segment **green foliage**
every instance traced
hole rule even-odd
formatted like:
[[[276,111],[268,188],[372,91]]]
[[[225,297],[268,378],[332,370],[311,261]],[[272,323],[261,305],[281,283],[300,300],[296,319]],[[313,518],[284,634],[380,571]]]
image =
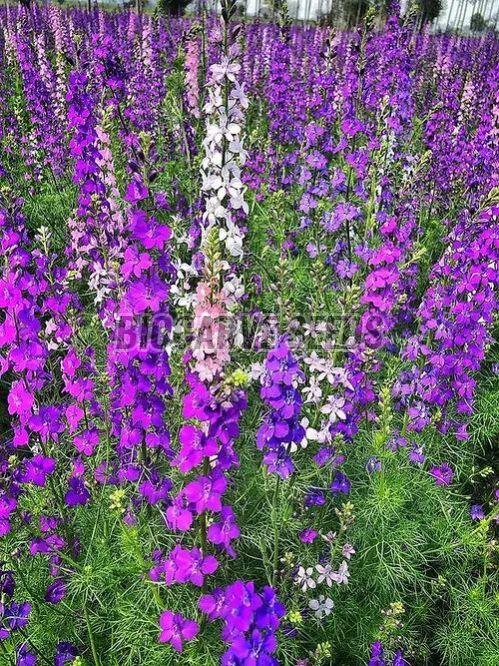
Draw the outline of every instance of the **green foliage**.
[[[438,18],[442,11],[443,7],[443,0],[418,0],[419,8],[423,23],[431,22]]]
[[[470,20],[470,30],[476,32],[481,32],[485,30],[487,26],[487,22],[483,16],[480,12],[475,12],[472,16]]]
[[[189,0],[158,0],[158,8],[160,12],[169,15],[182,15],[189,4]]]
[[[499,359],[497,349],[491,349],[479,385],[469,442],[461,442],[430,429],[412,439],[423,445],[430,463],[447,459],[456,471],[456,481],[449,489],[437,487],[425,469],[409,463],[404,449],[391,453],[385,445],[393,430],[403,430],[400,416],[392,411],[389,387],[402,362],[397,356],[387,357],[384,371],[377,379],[384,388],[374,427],[365,428],[343,452],[348,454],[344,469],[352,481],[351,506],[338,496],[316,511],[313,521],[302,500],[309,487],[327,488],[335,473],[331,467],[321,471],[312,463],[309,449],[296,454],[298,472],[281,485],[264,473],[255,440],[261,417],[261,405],[254,387],[236,447],[241,461],[226,501],[234,507],[242,531],[235,563],[225,558],[215,579],[217,585],[239,578],[266,585],[276,577],[274,555],[277,537],[279,562],[278,581],[287,592],[284,601],[297,634],[293,640],[281,635],[279,656],[284,666],[294,666],[297,659],[312,655],[312,664],[347,666],[365,663],[368,645],[381,636],[389,652],[402,643],[412,665],[495,666],[499,663],[499,633],[496,555],[489,524],[471,522],[469,512],[470,502],[487,502],[494,477],[494,450],[499,434],[499,379],[491,377],[490,366]],[[63,569],[71,573],[67,596],[58,606],[41,603],[49,580],[48,564],[42,556],[19,558],[17,549],[30,541],[30,528],[1,540],[3,566],[16,571],[18,599],[28,599],[34,606],[29,628],[32,646],[50,661],[56,642],[66,639],[86,648],[82,656],[86,666],[94,663],[92,644],[101,666],[216,666],[223,647],[218,626],[202,624],[202,639],[189,642],[182,656],[157,641],[159,613],[168,608],[196,618],[198,593],[190,586],[165,587],[149,580],[154,549],[168,550],[175,543],[159,510],[143,508],[135,524],[127,525],[123,520],[128,498],[114,488],[103,487],[101,501],[76,509],[71,529],[79,536],[81,551],[64,557]],[[281,252],[282,244],[300,224],[295,192],[266,192],[263,199],[248,196],[250,206],[246,282],[254,303],[265,313],[277,313],[288,321],[315,313],[334,319],[345,307],[333,290],[325,288],[332,280],[323,256],[313,259],[304,252]],[[352,511],[354,518],[347,537],[357,550],[351,561],[349,584],[333,588],[334,612],[320,623],[307,612],[306,599],[292,581],[295,565],[314,566],[323,550],[323,540],[303,545],[297,534],[314,521],[323,535],[340,530],[345,513]],[[49,225],[55,251],[65,246],[66,222],[75,206],[75,188],[69,181],[55,185],[48,175],[34,197],[27,190],[25,210],[30,231]],[[419,291],[423,292],[430,268],[443,251],[444,225],[431,208],[424,211],[416,252],[421,267]],[[156,186],[168,192],[180,192],[190,201],[196,196],[199,157],[188,155],[166,163]],[[182,58],[180,53],[168,77],[164,111],[166,133],[182,132]],[[52,503],[51,488],[33,490],[22,497],[23,507],[36,520]],[[250,146],[267,141],[267,129],[257,102],[248,111]],[[79,335],[97,349],[97,361],[101,360],[105,344],[99,324],[90,315]],[[121,187],[125,179],[125,165],[119,162],[119,126],[109,128]],[[169,408],[170,427],[174,441],[181,421],[179,399]],[[182,395],[182,362],[175,356],[172,365],[176,396]],[[188,223],[161,212],[178,237],[186,232]],[[265,274],[269,290],[251,293],[254,273]],[[245,369],[257,354],[238,353],[237,364]],[[314,226],[297,241],[304,245],[319,238]],[[8,656],[0,654],[0,666],[10,666],[13,646],[5,644]],[[368,472],[366,465],[374,457],[381,462],[380,472]],[[358,295],[353,284],[348,305],[355,308]],[[95,465],[107,457],[105,448]],[[414,127],[414,145],[420,137]],[[98,380],[105,386],[105,373]]]

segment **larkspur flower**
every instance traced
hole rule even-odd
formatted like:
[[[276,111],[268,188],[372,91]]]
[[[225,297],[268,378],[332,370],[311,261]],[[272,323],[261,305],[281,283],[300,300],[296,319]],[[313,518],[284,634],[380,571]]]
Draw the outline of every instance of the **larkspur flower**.
[[[383,647],[381,642],[377,641],[371,645],[371,649],[370,658],[368,666],[385,666],[384,653]]]
[[[332,564],[320,565],[322,564],[317,564],[316,569],[319,574],[317,580],[318,584],[326,583],[331,588],[333,584],[336,580],[336,574],[334,571]]]
[[[343,560],[338,569],[338,571],[331,574],[331,578],[338,584],[348,584],[348,580],[350,576],[347,561]]]
[[[318,536],[318,532],[312,528],[308,528],[304,530],[299,534],[300,541],[303,543],[313,543]]]
[[[268,468],[270,472],[275,472],[282,478],[286,478],[295,470],[291,454],[297,450],[303,439],[306,432],[300,423],[300,416],[302,401],[297,385],[303,381],[303,375],[291,351],[285,338],[281,338],[276,347],[269,352],[265,364],[265,374],[262,379],[261,397],[269,406],[271,411],[257,433],[257,445],[259,449],[264,451],[264,463]]]
[[[336,472],[336,473],[330,488],[333,494],[340,494],[338,493],[347,494],[350,492],[351,484],[347,476],[340,471]]]
[[[334,603],[332,599],[321,594],[317,599],[312,599],[309,603],[309,608],[313,611],[316,618],[321,619],[330,615],[334,607]]]
[[[302,566],[300,566],[295,576],[295,583],[300,586],[305,593],[309,589],[315,589],[317,584],[313,576],[314,571],[312,567],[306,568],[306,569]]]
[[[345,559],[349,560],[354,553],[356,552],[354,548],[351,544],[347,543],[345,543],[342,548],[342,555]]]
[[[485,516],[483,505],[479,504],[473,504],[470,509],[470,513],[471,519],[475,521],[482,520],[486,517]]]
[[[448,463],[442,463],[441,465],[432,467],[429,472],[430,474],[435,480],[436,485],[440,485],[447,486],[451,484],[454,478],[454,472]]]
[[[68,642],[59,642],[56,647],[56,653],[54,659],[54,666],[66,666],[72,663],[78,655],[79,653],[78,649],[72,644]]]
[[[170,643],[177,652],[182,653],[183,649],[184,643],[195,638],[199,631],[199,626],[195,621],[185,618],[182,614],[169,611],[163,611],[160,616],[159,625],[161,630],[159,638],[159,641],[163,643]]]

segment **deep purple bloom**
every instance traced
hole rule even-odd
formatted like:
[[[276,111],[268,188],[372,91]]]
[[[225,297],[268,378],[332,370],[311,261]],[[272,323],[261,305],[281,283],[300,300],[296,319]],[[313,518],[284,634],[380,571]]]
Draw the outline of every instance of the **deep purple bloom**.
[[[384,652],[381,642],[377,641],[371,645],[371,653],[369,662],[367,666],[385,666],[385,661],[383,657]]]
[[[231,544],[232,541],[240,536],[240,530],[236,523],[236,518],[234,512],[230,506],[223,506],[220,515],[220,521],[212,523],[209,527],[207,533],[208,540],[215,545],[223,547],[231,557],[235,557],[235,552]]]
[[[57,579],[47,587],[45,594],[45,601],[52,604],[57,604],[65,597],[66,593],[66,585],[62,579]]]
[[[71,507],[79,505],[84,505],[90,500],[90,494],[86,488],[81,478],[75,477],[71,477],[69,480],[69,488],[65,495],[65,501],[67,505]]]
[[[54,659],[54,666],[64,666],[74,661],[74,659],[78,656],[79,652],[77,648],[72,644],[68,642],[59,642],[56,648],[56,653]]]
[[[315,530],[311,528],[307,528],[300,533],[299,537],[301,542],[304,543],[313,543],[318,536],[318,532]]]
[[[401,650],[397,650],[394,656],[393,663],[392,661],[392,666],[410,666],[408,661],[405,659]]]
[[[448,463],[443,463],[439,466],[435,466],[431,468],[429,473],[435,480],[436,485],[440,485],[447,486],[451,484],[454,478],[454,472]]]
[[[21,481],[25,483],[31,483],[38,486],[45,486],[46,481],[46,477],[54,472],[56,464],[55,459],[43,456],[44,455],[35,455],[34,457],[26,462],[24,472],[21,476]]]
[[[28,624],[28,618],[31,611],[31,605],[27,602],[20,603],[12,602],[4,608],[4,618],[8,626],[12,630],[23,628]]]
[[[26,643],[17,648],[16,653],[16,666],[36,666],[37,662],[37,658],[33,653],[29,651],[29,647],[27,643]]]
[[[337,471],[333,480],[330,487],[331,492],[336,495],[340,493],[347,494],[350,492],[351,487],[351,483],[347,476],[341,472]]]

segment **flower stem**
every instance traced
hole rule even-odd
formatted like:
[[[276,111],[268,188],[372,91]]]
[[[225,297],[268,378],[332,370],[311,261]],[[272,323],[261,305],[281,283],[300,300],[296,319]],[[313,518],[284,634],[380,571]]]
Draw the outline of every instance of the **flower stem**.
[[[101,666],[96,647],[94,638],[89,619],[86,601],[83,608],[84,612],[85,620],[89,637],[91,649],[93,660],[95,666]]]
[[[272,512],[273,516],[274,532],[273,568],[272,577],[272,583],[275,587],[279,566],[279,549],[280,527],[278,512],[279,497],[281,482],[281,477],[277,475],[273,501],[273,508]]]
[[[208,547],[207,536],[207,523],[206,510],[200,516],[200,530],[201,548],[204,556],[206,555]],[[205,457],[203,464],[203,475],[208,476],[210,471],[209,458]]]

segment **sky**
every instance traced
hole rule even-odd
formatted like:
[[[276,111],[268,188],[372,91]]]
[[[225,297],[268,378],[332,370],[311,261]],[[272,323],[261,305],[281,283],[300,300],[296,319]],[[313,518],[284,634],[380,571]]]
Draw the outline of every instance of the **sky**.
[[[474,12],[480,7],[482,15],[487,19],[491,16],[493,22],[499,10],[499,0],[444,0],[444,8],[441,14],[438,22],[441,27],[445,28],[450,17],[449,25],[451,27],[461,21],[462,14],[461,9],[463,1],[465,2],[464,25],[469,25],[469,21]],[[330,7],[338,2],[338,0],[295,0],[288,0],[288,6],[292,15],[300,19],[304,19],[308,17],[313,18],[320,9],[327,11]],[[267,4],[264,0],[247,0],[248,12],[250,14],[255,13],[258,7]],[[406,3],[402,2],[402,6]]]

